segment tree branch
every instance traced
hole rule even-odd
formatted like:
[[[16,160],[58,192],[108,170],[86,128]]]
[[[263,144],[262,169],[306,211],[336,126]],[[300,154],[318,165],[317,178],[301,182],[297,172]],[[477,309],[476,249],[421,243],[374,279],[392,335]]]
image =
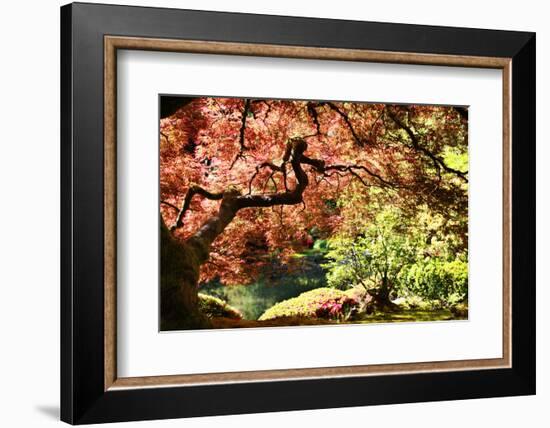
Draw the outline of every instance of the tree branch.
[[[316,171],[321,173],[325,171],[325,162],[322,160],[316,159],[312,159],[304,155],[303,157],[302,155],[301,163],[311,165]]]
[[[347,114],[345,114],[337,105],[332,102],[322,102],[324,103],[320,103],[320,105],[327,105],[334,111],[340,115],[346,124],[350,131],[354,139],[359,146],[362,147],[365,145],[365,141],[361,139],[355,130]]]
[[[249,194],[243,195],[237,190],[230,188],[224,192],[212,193],[198,186],[191,186],[187,192],[176,220],[171,230],[181,227],[185,213],[189,208],[193,195],[198,194],[209,199],[222,201],[217,214],[209,218],[188,240],[189,245],[194,245],[202,250],[206,261],[210,245],[232,220],[240,209],[253,208],[272,207],[280,205],[294,205],[303,203],[303,194],[309,183],[308,177],[301,164],[306,164],[312,166],[316,172],[323,174],[321,179],[325,179],[326,171],[347,172],[362,182],[365,186],[369,186],[356,171],[364,171],[386,185],[393,185],[362,165],[337,165],[325,166],[324,161],[310,158],[303,154],[307,149],[307,142],[301,138],[296,138],[288,141],[283,158],[283,163],[279,166],[271,162],[265,162],[259,166],[249,182]],[[296,183],[293,189],[286,188],[284,192],[276,191],[272,193],[251,194],[251,182],[262,167],[269,167],[272,171],[270,178],[276,172],[285,170],[287,161],[289,162],[296,178]]]
[[[242,115],[241,121],[241,125],[239,135],[239,141],[240,147],[241,152],[247,149],[245,145],[245,135],[246,122],[249,110],[250,110],[250,99],[245,99],[244,108]]]
[[[172,208],[177,211],[178,213],[180,209],[174,205],[168,202],[169,201],[161,200],[161,204],[164,204],[171,208]]]
[[[323,135],[320,129],[319,114],[317,111],[317,107],[324,106],[328,106],[332,110],[338,114],[343,120],[351,133],[355,141],[360,147],[364,146],[365,142],[364,140],[360,138],[356,131],[347,114],[338,107],[335,103],[327,101],[323,101],[321,102],[315,102],[317,103],[309,102],[307,105],[307,111],[310,117],[311,117],[316,129],[316,134],[311,135],[307,137],[310,137],[319,135]]]
[[[316,109],[316,104],[311,102],[307,103],[307,111],[310,117],[311,117],[316,129],[316,135],[320,135],[321,133],[319,120],[318,113]]]
[[[288,190],[286,180],[286,162],[283,162],[280,167],[271,162],[265,162],[255,167],[255,173],[251,176],[248,186],[249,189],[248,194],[250,195],[252,192],[252,185],[254,180],[258,174],[261,169],[268,167],[273,171],[278,171],[282,173],[284,178],[285,189]]]
[[[234,160],[229,168],[232,169],[235,164],[239,159],[244,157],[243,153],[247,148],[245,142],[245,136],[246,122],[251,103],[250,99],[246,98],[244,102],[244,106],[242,114],[241,122],[241,126],[239,132],[239,145],[240,147],[239,152]]]
[[[384,185],[390,187],[397,187],[395,184],[388,181],[378,174],[372,171],[366,167],[362,165],[337,165],[330,165],[324,168],[324,172],[333,170],[341,172],[348,172],[352,175],[357,178],[361,181],[363,185],[367,185],[361,177],[357,174],[356,170],[360,170],[365,172],[369,175],[375,178]]]
[[[199,186],[194,185],[190,186],[185,196],[174,223],[170,228],[171,231],[175,230],[183,225],[183,219],[186,213],[190,206],[191,201],[194,195],[198,194],[208,199],[213,200],[221,200],[224,196],[224,192],[214,193],[210,192]]]
[[[467,183],[469,179],[466,177],[467,171],[463,172],[448,166],[443,160],[421,145],[419,139],[409,126],[402,121],[391,109],[388,109],[388,114],[391,119],[402,129],[406,132],[408,136],[411,141],[414,148],[429,157],[437,168],[442,167],[446,172],[452,173],[456,175],[460,178]]]
[[[236,204],[238,209],[252,207],[271,207],[275,205],[294,205],[302,202],[302,195],[309,182],[306,174],[302,169],[301,164],[304,156],[303,154],[307,147],[307,143],[302,139],[297,138],[289,141],[283,157],[283,162],[290,160],[291,165],[297,180],[296,186],[291,190],[287,190],[284,192],[280,192],[265,194],[254,194],[242,195],[236,198]]]

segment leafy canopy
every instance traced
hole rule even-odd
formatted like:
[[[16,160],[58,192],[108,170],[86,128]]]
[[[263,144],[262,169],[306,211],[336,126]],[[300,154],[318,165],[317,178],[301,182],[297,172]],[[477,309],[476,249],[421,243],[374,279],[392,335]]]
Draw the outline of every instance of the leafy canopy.
[[[220,192],[257,195],[283,192],[296,186],[297,178],[293,170],[283,162],[288,141],[296,136],[307,141],[306,156],[318,162],[302,165],[309,180],[300,204],[242,209],[213,244],[208,262],[201,267],[201,281],[218,277],[224,284],[241,284],[250,282],[259,269],[268,265],[276,258],[278,263],[300,263],[291,255],[307,246],[312,234],[316,239],[327,238],[339,230],[375,219],[377,209],[368,214],[355,212],[350,208],[361,200],[382,205],[389,202],[405,215],[415,216],[419,206],[428,206],[431,213],[442,213],[449,219],[441,228],[452,231],[459,245],[466,243],[467,177],[467,122],[461,109],[442,106],[404,106],[360,103],[201,97],[190,99],[172,114],[160,121],[160,170],[161,214],[166,225],[174,224],[189,190],[198,186],[209,193],[199,193],[191,200],[180,227],[172,233],[183,241],[194,234],[206,220],[216,215],[221,201],[210,196]],[[374,272],[381,269],[371,263],[367,268]],[[392,275],[396,274],[397,266],[391,266]]]

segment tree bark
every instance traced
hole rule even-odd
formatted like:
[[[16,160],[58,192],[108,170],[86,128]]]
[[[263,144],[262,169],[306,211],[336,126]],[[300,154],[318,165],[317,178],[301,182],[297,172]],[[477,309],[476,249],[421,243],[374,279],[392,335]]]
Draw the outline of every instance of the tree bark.
[[[200,312],[198,297],[198,285],[201,265],[208,260],[211,244],[215,239],[235,217],[237,210],[234,196],[229,193],[223,198],[218,215],[212,217],[193,235],[183,242],[173,236],[161,218],[161,330],[197,329],[210,327],[210,321]]]
[[[168,230],[161,216],[160,222],[161,244],[161,330],[175,330],[185,328],[201,328],[208,327],[208,323],[205,317],[200,313],[198,305],[198,291],[196,287],[198,281],[199,267],[194,256],[186,244],[175,239]]]

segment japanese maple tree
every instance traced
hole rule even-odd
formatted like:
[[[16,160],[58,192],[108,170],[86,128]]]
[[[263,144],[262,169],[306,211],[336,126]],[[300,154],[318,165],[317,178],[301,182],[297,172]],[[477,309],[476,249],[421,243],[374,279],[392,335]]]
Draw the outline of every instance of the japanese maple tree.
[[[350,185],[386,189],[406,209],[414,210],[419,203],[429,204],[435,211],[464,211],[467,206],[467,171],[448,162],[449,154],[467,152],[467,109],[456,107],[412,105],[408,106],[361,103],[200,97],[177,99],[161,111],[160,132],[161,250],[161,309],[165,328],[176,328],[183,323],[199,327],[208,325],[197,308],[198,283],[215,278],[226,284],[245,284],[251,281],[270,255],[276,253],[281,262],[290,263],[292,254],[308,244],[309,233],[314,227],[318,234],[327,236],[344,221],[337,202],[342,191]]]

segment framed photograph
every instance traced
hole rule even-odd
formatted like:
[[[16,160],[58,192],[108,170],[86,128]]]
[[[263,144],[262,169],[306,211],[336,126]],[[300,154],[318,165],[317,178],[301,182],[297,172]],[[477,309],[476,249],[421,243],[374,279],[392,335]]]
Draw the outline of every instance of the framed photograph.
[[[535,394],[535,35],[531,33],[75,3],[61,7],[61,249],[61,420],[77,424]]]

